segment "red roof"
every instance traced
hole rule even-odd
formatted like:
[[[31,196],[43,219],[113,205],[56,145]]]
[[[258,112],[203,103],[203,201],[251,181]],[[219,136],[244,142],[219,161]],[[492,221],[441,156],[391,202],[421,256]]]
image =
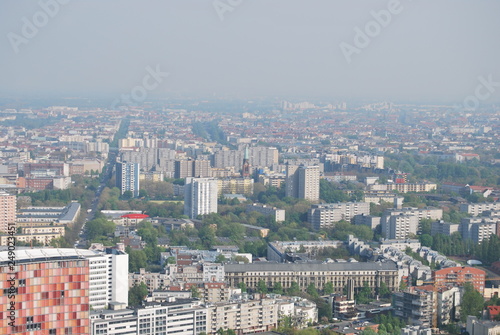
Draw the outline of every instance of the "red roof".
[[[491,319],[494,319],[494,317],[500,314],[500,306],[487,306],[488,312]]]
[[[142,214],[128,214],[120,216],[123,218],[136,219],[144,219],[149,217],[148,215]]]

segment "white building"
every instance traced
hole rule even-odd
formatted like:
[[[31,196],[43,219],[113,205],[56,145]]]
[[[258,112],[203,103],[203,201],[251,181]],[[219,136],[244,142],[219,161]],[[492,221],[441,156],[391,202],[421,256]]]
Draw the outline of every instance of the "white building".
[[[193,219],[201,215],[213,213],[217,213],[217,201],[218,191],[217,180],[209,178],[186,178],[186,183],[184,189],[184,214]]]
[[[98,256],[89,258],[89,267],[90,295],[89,302],[92,308],[97,309],[105,308],[111,302],[116,302],[128,304],[128,254],[122,251],[116,249],[106,248],[103,252],[97,252]]]
[[[461,204],[460,207],[460,211],[462,212],[466,212],[472,215],[473,216],[479,216],[482,212],[492,210],[500,210],[500,202],[496,202],[494,203],[487,203],[465,204]]]
[[[195,335],[206,331],[207,309],[201,306],[199,301],[188,299],[178,299],[172,298],[167,302],[146,302],[144,306],[134,310],[128,309],[124,309],[124,306],[116,306],[117,310],[104,310],[91,312],[91,335],[103,334],[110,335],[137,335],[148,334],[165,335],[169,334],[190,335]]]

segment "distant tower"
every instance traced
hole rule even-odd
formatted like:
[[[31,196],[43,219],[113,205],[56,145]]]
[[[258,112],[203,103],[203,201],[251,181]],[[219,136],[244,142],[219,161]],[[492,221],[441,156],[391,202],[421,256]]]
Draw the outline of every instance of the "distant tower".
[[[126,191],[131,191],[136,198],[139,194],[139,163],[116,162],[116,185],[121,191],[122,196]]]
[[[250,177],[250,167],[249,158],[248,147],[245,147],[245,150],[243,162],[241,175],[243,178]]]

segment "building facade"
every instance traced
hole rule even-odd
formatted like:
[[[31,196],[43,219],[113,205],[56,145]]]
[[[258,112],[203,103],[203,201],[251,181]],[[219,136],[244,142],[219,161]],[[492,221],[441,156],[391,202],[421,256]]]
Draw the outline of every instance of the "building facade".
[[[286,164],[286,196],[291,197],[309,200],[310,201],[315,202],[319,200],[319,181],[320,173],[319,166],[307,166],[301,165],[299,166]]]
[[[352,279],[355,290],[363,288],[365,281],[374,292],[380,285],[383,281],[390,290],[396,290],[399,286],[399,281],[400,277],[396,263],[389,261],[382,263],[347,262],[343,263],[276,263],[224,264],[226,282],[227,281],[231,287],[237,287],[239,283],[244,282],[247,288],[256,289],[260,280],[264,280],[268,288],[274,287],[275,283],[281,283],[283,289],[287,289],[291,287],[292,283],[297,283],[300,289],[305,291],[308,285],[313,284],[318,290],[322,290],[324,286],[327,282],[333,282],[334,293],[342,293],[349,279]]]
[[[365,202],[348,202],[346,203],[340,203],[324,204],[312,205],[310,210],[308,212],[308,222],[314,229],[319,230],[325,228],[332,228],[336,222],[343,220],[349,221],[357,215],[369,215],[370,211],[370,204]]]
[[[217,180],[209,178],[186,178],[186,183],[184,189],[185,193],[184,200],[184,214],[192,219],[198,217],[198,215],[203,215],[213,213],[217,213],[217,205],[218,191]]]
[[[8,232],[9,224],[16,224],[16,211],[17,199],[15,195],[11,195],[6,193],[0,192],[0,232],[4,232],[4,233]]]
[[[116,185],[121,191],[122,196],[126,191],[131,191],[134,197],[138,197],[139,193],[139,171],[140,167],[138,163],[116,162]]]
[[[0,288],[4,293],[0,298],[0,333],[26,335],[35,333],[40,334],[60,335],[73,334],[89,334],[90,329],[89,308],[90,310],[89,297],[90,284],[89,275],[89,257],[93,257],[94,253],[90,251],[78,251],[71,249],[29,249],[25,250],[16,250],[14,266],[9,258],[8,251],[0,252]],[[8,282],[14,273],[16,279],[12,282]],[[12,319],[14,323],[14,329],[9,324]],[[14,316],[10,320],[9,316]]]

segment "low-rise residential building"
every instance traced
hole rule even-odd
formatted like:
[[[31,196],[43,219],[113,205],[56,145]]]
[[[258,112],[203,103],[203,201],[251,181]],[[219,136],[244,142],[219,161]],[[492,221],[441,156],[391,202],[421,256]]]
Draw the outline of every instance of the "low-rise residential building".
[[[312,205],[308,212],[308,222],[314,229],[319,230],[325,228],[332,228],[336,222],[343,220],[350,221],[354,216],[362,214],[369,215],[370,213],[370,204],[365,202],[348,202],[346,203],[342,203],[320,204]]]
[[[267,216],[269,215],[273,217],[274,218],[276,222],[280,222],[285,221],[285,210],[267,206],[267,205],[255,203],[251,205],[247,205],[246,210],[247,213],[253,212],[257,212]]]
[[[207,334],[215,334],[221,328],[224,330],[232,329],[238,333],[246,333],[270,331],[278,326],[278,305],[274,299],[262,299],[258,300],[243,300],[231,302],[216,303],[207,307],[207,317],[206,330]]]
[[[142,267],[139,272],[133,273],[128,273],[128,283],[129,289],[135,285],[139,285],[140,283],[144,283],[148,287],[148,291],[151,292],[162,289],[166,288],[170,284],[170,280],[169,275],[164,272],[148,272]]]

